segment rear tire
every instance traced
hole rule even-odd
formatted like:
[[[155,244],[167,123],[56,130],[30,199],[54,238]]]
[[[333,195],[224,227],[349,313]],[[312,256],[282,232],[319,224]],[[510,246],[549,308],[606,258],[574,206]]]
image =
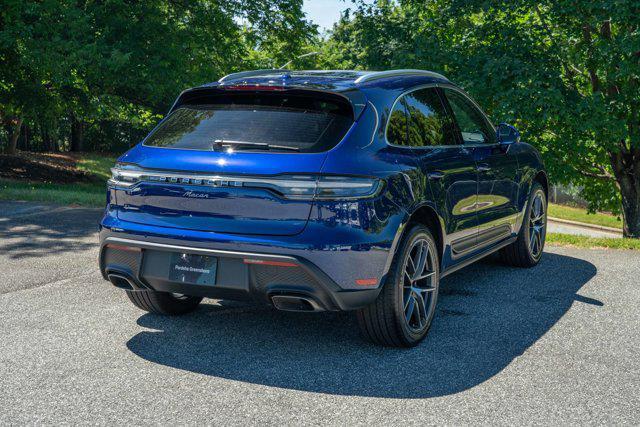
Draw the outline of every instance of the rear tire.
[[[373,303],[357,312],[358,321],[362,335],[367,340],[380,345],[395,347],[413,347],[423,340],[429,331],[435,312],[439,286],[439,256],[436,243],[430,231],[422,225],[415,225],[408,230],[394,259],[385,283],[378,297]]]
[[[134,305],[141,309],[152,313],[166,315],[179,315],[188,313],[194,311],[198,306],[202,299],[201,297],[187,296],[180,295],[180,296],[169,293],[147,290],[145,291],[126,291],[128,297]]]
[[[545,193],[542,186],[537,182],[532,185],[531,194],[527,203],[527,207],[524,215],[523,222],[516,241],[500,251],[501,258],[504,263],[516,267],[529,268],[537,265],[542,256],[546,237],[547,211],[547,202]]]

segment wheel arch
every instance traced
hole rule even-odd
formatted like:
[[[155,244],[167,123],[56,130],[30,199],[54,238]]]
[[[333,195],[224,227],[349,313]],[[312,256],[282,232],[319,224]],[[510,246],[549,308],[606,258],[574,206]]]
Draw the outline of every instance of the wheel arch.
[[[548,200],[549,191],[549,187],[548,178],[546,172],[543,170],[539,170],[533,179],[533,182],[536,182],[542,185],[543,188],[547,199]]]
[[[543,188],[545,195],[548,201],[549,189],[549,185],[547,173],[544,169],[539,169],[532,167],[528,168],[524,179],[520,187],[518,199],[518,218],[516,221],[516,232],[519,232],[524,221],[524,216],[534,183],[539,183]]]
[[[442,268],[442,263],[444,251],[445,233],[445,224],[444,220],[437,212],[434,206],[427,202],[414,208],[411,213],[407,213],[396,233],[385,271],[388,272],[392,262],[400,246],[401,241],[409,227],[413,224],[420,224],[426,226],[431,232],[436,242],[440,265]]]
[[[424,204],[413,211],[413,212],[408,219],[408,224],[417,223],[426,226],[431,232],[436,242],[440,263],[442,262],[444,250],[444,222],[433,207],[427,204]]]

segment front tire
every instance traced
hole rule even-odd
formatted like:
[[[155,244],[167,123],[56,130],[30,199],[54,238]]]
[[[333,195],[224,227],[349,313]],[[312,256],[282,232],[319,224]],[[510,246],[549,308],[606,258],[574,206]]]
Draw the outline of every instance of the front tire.
[[[542,256],[546,236],[547,214],[547,204],[546,195],[542,187],[539,183],[534,183],[527,205],[522,225],[516,241],[501,250],[501,255],[502,259],[506,264],[518,267],[529,268],[537,265]]]
[[[423,340],[429,331],[435,312],[439,287],[439,256],[436,243],[430,231],[422,225],[414,225],[403,238],[400,249],[396,254],[386,281],[378,297],[373,303],[357,312],[357,317],[361,332],[365,339],[380,345],[396,347],[413,347]]]
[[[198,306],[202,299],[201,297],[188,296],[150,290],[143,291],[126,291],[128,297],[134,305],[141,309],[152,313],[166,315],[179,315],[188,313],[194,311]]]

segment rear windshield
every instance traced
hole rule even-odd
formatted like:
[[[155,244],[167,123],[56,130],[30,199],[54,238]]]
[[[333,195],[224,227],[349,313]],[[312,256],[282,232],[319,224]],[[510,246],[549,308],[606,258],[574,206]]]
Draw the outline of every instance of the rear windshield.
[[[309,96],[276,94],[252,94],[246,94],[211,96],[196,100],[193,104],[181,106],[170,114],[162,124],[149,135],[143,145],[169,148],[220,151],[229,149],[251,151],[322,152],[334,147],[344,136],[353,122],[349,104]]]

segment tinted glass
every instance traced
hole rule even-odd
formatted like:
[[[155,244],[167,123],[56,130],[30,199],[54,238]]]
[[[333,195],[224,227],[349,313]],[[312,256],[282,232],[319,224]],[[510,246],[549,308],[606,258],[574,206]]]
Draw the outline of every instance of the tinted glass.
[[[464,96],[456,91],[448,89],[444,89],[445,94],[450,104],[462,135],[463,142],[466,144],[491,143],[496,143],[497,141],[495,132],[482,113]]]
[[[304,152],[316,152],[325,151],[336,145],[344,136],[353,122],[348,109],[336,103],[311,97],[279,95],[268,95],[245,94],[236,96],[208,97],[207,103],[182,106],[170,114],[167,118],[145,141],[145,145],[161,147],[217,151],[232,147],[237,150],[253,150],[288,151],[292,148]]]
[[[407,145],[407,130],[408,122],[404,100],[401,99],[395,104],[390,116],[387,128],[387,139],[389,143],[397,145]]]
[[[408,145],[416,147],[442,145],[455,144],[455,140],[452,133],[451,120],[446,112],[438,94],[435,88],[428,88],[415,91],[405,96],[406,104],[409,116],[408,135]]]

